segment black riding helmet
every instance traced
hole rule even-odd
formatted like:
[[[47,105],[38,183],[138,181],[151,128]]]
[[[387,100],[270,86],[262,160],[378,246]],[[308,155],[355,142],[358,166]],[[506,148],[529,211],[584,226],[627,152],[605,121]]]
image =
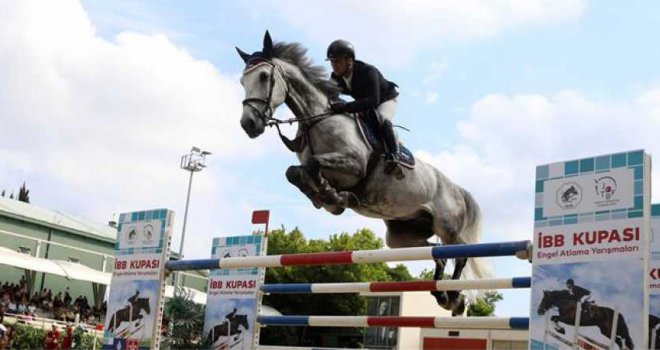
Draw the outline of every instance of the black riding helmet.
[[[332,42],[329,46],[327,50],[327,60],[331,59],[345,57],[350,57],[355,59],[355,54],[353,46],[351,43],[345,40],[340,39]]]
[[[574,285],[574,283],[573,279],[568,279],[566,282],[567,285]]]

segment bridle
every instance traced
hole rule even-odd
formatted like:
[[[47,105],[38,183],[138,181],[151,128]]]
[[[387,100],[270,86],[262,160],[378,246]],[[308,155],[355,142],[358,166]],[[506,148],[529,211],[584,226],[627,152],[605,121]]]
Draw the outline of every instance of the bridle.
[[[249,107],[256,112],[257,117],[259,117],[265,125],[270,127],[275,126],[277,127],[281,124],[291,124],[297,122],[303,122],[322,118],[333,114],[332,111],[329,111],[314,115],[300,118],[291,118],[284,120],[273,117],[272,96],[275,84],[275,70],[277,69],[283,77],[284,75],[281,67],[269,60],[264,58],[255,58],[248,62],[248,66],[243,74],[260,66],[266,64],[271,66],[270,73],[270,80],[268,94],[268,98],[254,97],[250,97],[243,100],[242,104]],[[260,108],[253,103],[257,102],[264,106]],[[287,96],[288,94],[288,85],[287,87]]]
[[[251,70],[255,69],[263,64],[267,64],[271,66],[270,75],[270,81],[268,94],[268,98],[254,97],[250,97],[243,100],[242,104],[249,107],[256,112],[256,114],[267,126],[272,121],[277,119],[272,117],[273,113],[272,102],[272,95],[274,90],[275,80],[275,69],[277,66],[269,60],[259,59],[249,65],[244,74]],[[263,110],[254,105],[254,102],[258,102],[263,105]]]

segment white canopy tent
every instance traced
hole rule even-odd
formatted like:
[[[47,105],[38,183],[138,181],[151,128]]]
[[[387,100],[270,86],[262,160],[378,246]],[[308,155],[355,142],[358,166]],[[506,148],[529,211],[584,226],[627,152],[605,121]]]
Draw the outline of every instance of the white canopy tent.
[[[86,281],[105,286],[110,286],[111,283],[112,273],[100,271],[75,262],[60,260],[53,260],[34,257],[29,254],[23,253],[4,247],[0,247],[0,264],[7,265],[26,270],[51,274],[61,276],[68,279]],[[189,287],[182,287],[185,291],[192,294],[194,302],[198,304],[205,304],[207,295],[203,292]],[[174,294],[174,286],[167,285],[165,291],[165,298],[172,298]],[[105,293],[107,298],[109,287]]]
[[[25,253],[21,253],[5,247],[0,247],[0,264],[7,265],[27,270],[57,275],[72,279],[86,281],[99,284],[106,285],[110,284],[112,274],[107,272],[103,272],[75,262],[60,260],[53,260],[34,257]]]

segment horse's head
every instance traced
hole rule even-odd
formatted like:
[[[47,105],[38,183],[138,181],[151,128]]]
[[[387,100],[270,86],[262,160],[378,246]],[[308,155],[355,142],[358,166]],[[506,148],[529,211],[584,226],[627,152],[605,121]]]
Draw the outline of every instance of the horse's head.
[[[242,314],[240,315],[236,315],[235,320],[235,322],[238,322],[238,325],[242,325],[245,329],[245,330],[249,330],[249,324],[248,320],[247,315]]]
[[[135,303],[138,307],[138,309],[143,309],[148,314],[150,314],[150,307],[149,298],[138,298]]]
[[[245,91],[245,98],[243,101],[243,111],[241,119],[241,126],[250,138],[254,138],[262,134],[268,121],[273,115],[275,109],[281,105],[286,100],[286,83],[283,78],[283,74],[281,69],[273,59],[272,51],[273,47],[273,42],[267,30],[264,39],[262,51],[256,52],[250,55],[237,48],[238,53],[246,64],[246,66],[241,79],[241,83]]]
[[[545,290],[543,292],[543,297],[537,309],[538,315],[542,315],[544,314],[553,306],[552,297],[551,298],[552,292]]]

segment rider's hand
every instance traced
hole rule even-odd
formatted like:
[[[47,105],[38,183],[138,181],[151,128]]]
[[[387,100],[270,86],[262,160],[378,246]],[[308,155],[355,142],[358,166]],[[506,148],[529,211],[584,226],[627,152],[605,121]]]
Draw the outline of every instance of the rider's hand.
[[[347,102],[339,100],[341,101],[334,101],[330,103],[330,108],[332,112],[337,113],[341,113],[346,112],[346,103]]]

